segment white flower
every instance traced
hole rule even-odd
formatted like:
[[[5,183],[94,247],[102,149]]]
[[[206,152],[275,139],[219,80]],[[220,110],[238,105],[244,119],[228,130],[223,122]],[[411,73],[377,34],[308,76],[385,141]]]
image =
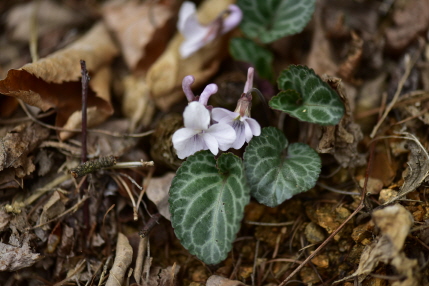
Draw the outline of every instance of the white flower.
[[[212,111],[212,118],[220,124],[227,124],[231,126],[236,133],[236,141],[232,144],[232,148],[236,149],[240,149],[244,144],[244,142],[249,142],[253,136],[259,136],[261,132],[261,128],[258,122],[254,119],[250,118],[250,113],[252,97],[250,90],[251,91],[253,84],[253,80],[254,70],[252,67],[248,69],[248,74],[246,83],[244,88],[244,92],[241,97],[238,101],[236,109],[234,112],[228,110],[223,108],[214,108]]]
[[[178,130],[174,133],[172,139],[174,147],[179,158],[183,159],[201,150],[210,150],[214,155],[218,155],[218,149],[225,151],[230,148],[237,137],[233,128],[227,124],[221,123],[210,125],[210,121],[211,119],[209,110],[201,103],[193,100],[186,108],[183,115],[185,127]]]
[[[253,136],[259,136],[261,133],[261,128],[258,122],[254,119],[247,116],[242,116],[237,112],[233,112],[223,108],[213,108],[212,113],[213,120],[217,121],[219,125],[220,124],[228,124],[233,128],[236,133],[236,138],[233,144],[232,143],[232,148],[236,149],[240,149],[244,144],[244,142],[249,142]]]
[[[216,19],[207,26],[200,24],[197,18],[196,11],[196,7],[193,2],[185,1],[182,5],[179,12],[179,19],[177,25],[178,30],[185,38],[179,49],[180,54],[182,58],[187,58],[201,48],[215,39],[215,38],[228,32],[238,25],[242,18],[242,12],[238,6],[231,4],[228,8],[229,14],[227,17],[223,17],[224,12]]]

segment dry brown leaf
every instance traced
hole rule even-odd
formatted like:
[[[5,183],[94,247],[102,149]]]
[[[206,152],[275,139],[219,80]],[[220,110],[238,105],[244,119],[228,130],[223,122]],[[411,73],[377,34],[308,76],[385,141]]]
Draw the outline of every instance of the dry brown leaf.
[[[28,236],[24,240],[21,246],[14,246],[0,242],[0,271],[16,271],[20,269],[28,267],[32,265],[42,258],[40,254],[32,252],[28,241],[29,239]]]
[[[318,74],[334,74],[337,70],[337,65],[334,60],[331,47],[331,44],[327,38],[325,32],[322,22],[322,17],[323,9],[325,5],[322,1],[316,1],[316,9],[314,15],[314,30],[311,47],[307,60],[307,65],[311,68]]]
[[[143,285],[150,286],[155,286],[172,285],[176,285],[176,277],[181,267],[176,264],[172,265],[174,266],[168,266],[167,268],[155,267],[151,267],[150,269],[149,278],[145,284]]]
[[[133,255],[133,250],[129,242],[127,237],[122,233],[118,233],[118,239],[116,247],[116,254],[115,258],[114,263],[111,270],[110,269],[110,274],[106,284],[106,286],[113,286],[122,285],[124,279],[126,274],[127,270],[131,263]]]
[[[12,219],[12,215],[8,213],[3,209],[0,209],[0,231],[4,231],[9,224],[10,220]]]
[[[103,24],[99,23],[94,26],[84,37],[67,47],[35,63],[25,65],[20,69],[9,70],[6,78],[0,81],[0,93],[18,98],[31,105],[37,106],[45,111],[51,108],[55,108],[57,112],[56,125],[63,126],[74,112],[81,110],[81,85],[80,81],[81,73],[80,60],[85,60],[90,75],[94,79],[89,83],[88,102],[88,108],[96,108],[97,116],[105,119],[113,113],[113,109],[110,103],[109,86],[107,72],[104,68],[119,52]],[[101,70],[101,76],[97,75]],[[91,121],[87,122],[92,125]]]
[[[5,22],[7,26],[9,36],[11,40],[17,41],[28,42],[31,32],[31,23],[33,15],[36,9],[37,33],[39,37],[40,37],[55,30],[62,29],[81,23],[83,18],[77,13],[68,8],[66,5],[60,5],[54,1],[44,0],[34,1],[21,5],[17,5],[9,11]]]
[[[148,85],[146,83],[144,78],[131,75],[124,78],[123,82],[124,86],[124,95],[122,101],[122,111],[125,116],[131,120],[129,132],[133,132],[139,125],[145,127],[152,123],[152,118],[155,112],[155,106],[153,101],[150,97],[150,93]]]
[[[182,115],[175,113],[170,113],[160,119],[156,126],[155,131],[152,135],[151,140],[151,156],[155,162],[156,165],[165,166],[175,170],[181,165],[183,161],[178,158],[176,152],[172,143],[172,137],[175,131],[182,127],[183,127],[183,119]]]
[[[135,156],[133,148],[138,143],[138,138],[126,137],[128,138],[121,137],[117,137],[107,136],[103,134],[95,133],[89,133],[87,140],[88,148],[88,152],[92,157],[107,156],[112,155],[116,157],[127,155],[129,160],[142,159],[147,159],[147,156],[144,157],[140,156]],[[126,119],[119,119],[109,118],[108,120],[97,127],[98,128],[111,133],[116,133],[128,130],[130,126],[130,121]],[[76,140],[82,139],[80,135],[76,137]]]
[[[173,24],[170,20],[174,16],[176,1],[134,1],[119,2],[115,1],[107,4],[103,10],[103,15],[107,25],[114,33],[117,38],[122,50],[125,61],[131,70],[145,71],[162,53],[167,45],[173,29]]]
[[[239,286],[246,285],[241,282],[236,280],[231,280],[227,278],[221,276],[215,275],[213,275],[209,277],[206,283],[206,286]]]
[[[179,47],[184,38],[178,32],[170,42],[166,50],[150,68],[147,75],[146,80],[150,88],[151,95],[155,101],[156,105],[163,110],[168,110],[175,103],[185,98],[182,89],[182,81],[185,76],[192,75],[195,77],[195,82],[192,87],[197,88],[206,82],[218,69],[221,62],[227,53],[228,34],[219,37],[190,56],[186,59],[182,59],[179,53]],[[205,0],[198,8],[198,17],[204,25],[212,21],[234,1],[232,0],[219,1],[215,0]]]
[[[357,276],[360,283],[375,269],[380,262],[392,265],[396,270],[399,275],[406,278],[392,282],[392,286],[415,286],[419,285],[420,273],[418,264],[416,259],[408,259],[402,249],[405,241],[409,233],[410,229],[413,224],[413,217],[403,206],[396,204],[379,210],[375,210],[372,215],[373,221],[380,231],[380,235],[369,245],[365,247],[361,257],[359,266],[355,273],[348,277],[336,282],[337,283]]]
[[[7,97],[9,96],[0,95],[0,117],[7,117],[11,116],[14,111],[15,111],[19,104],[17,100],[15,98]]]
[[[386,37],[387,46],[397,51],[405,48],[421,34],[428,30],[429,24],[429,0],[413,0],[409,1],[404,1],[404,7],[395,10],[393,16],[394,26],[387,29],[385,33]]]
[[[65,211],[66,207],[65,205],[68,200],[64,195],[57,191],[55,191],[43,207],[43,210],[40,216],[39,220],[39,224],[44,224],[40,227],[44,230],[46,230],[50,229],[50,228],[49,224],[45,224],[45,223],[51,219],[56,217],[61,214]]]
[[[169,205],[168,201],[169,193],[170,186],[175,174],[174,172],[170,172],[159,178],[152,178],[149,183],[146,192],[147,197],[157,206],[159,213],[169,220],[171,219],[171,215],[169,209]]]
[[[339,124],[335,126],[328,126],[322,127],[322,134],[317,147],[318,153],[331,153],[343,168],[360,166],[364,165],[366,161],[364,155],[359,153],[357,148],[358,144],[362,139],[363,135],[359,125],[354,122],[349,102],[349,99],[345,92],[345,90],[339,78],[329,76],[325,76],[325,81],[335,90],[336,90],[342,100],[345,107],[345,113]]]
[[[409,193],[413,191],[422,184],[422,183],[429,175],[429,155],[427,151],[420,142],[413,134],[405,132],[401,134],[404,135],[404,139],[410,140],[408,143],[408,147],[410,150],[409,160],[407,164],[408,164],[408,168],[403,172],[404,179],[404,183],[401,187],[397,197],[393,198],[384,204],[389,204],[402,198]]]
[[[35,170],[35,166],[32,161],[32,156],[28,156],[33,150],[39,146],[39,144],[49,136],[49,130],[34,123],[26,123],[17,126],[0,139],[0,171],[1,177],[6,174],[8,168],[14,169],[14,174],[16,178],[22,178]],[[7,183],[2,180],[2,184]]]

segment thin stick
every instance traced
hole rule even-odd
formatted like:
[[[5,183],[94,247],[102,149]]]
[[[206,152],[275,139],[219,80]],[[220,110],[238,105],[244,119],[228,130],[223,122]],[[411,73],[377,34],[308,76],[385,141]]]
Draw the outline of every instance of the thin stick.
[[[18,101],[20,105],[23,110],[32,121],[46,128],[58,131],[62,131],[74,133],[79,133],[83,131],[80,129],[72,129],[53,126],[45,123],[37,119],[28,109],[22,100],[18,99]],[[131,134],[125,133],[110,132],[105,130],[99,129],[87,129],[88,134],[89,133],[95,133],[120,138],[137,138],[144,137],[150,135],[154,133],[154,129],[146,132],[140,133],[135,133]]]
[[[137,206],[139,206],[142,201],[143,196],[151,179],[154,172],[154,168],[151,168],[146,178],[143,183],[143,188],[142,188],[138,198],[137,201]]]
[[[139,233],[140,237],[143,238],[147,237],[150,233],[153,228],[158,224],[158,220],[161,218],[161,214],[160,213],[156,213],[150,218],[143,228]]]
[[[84,163],[87,161],[87,106],[88,92],[88,88],[89,80],[90,80],[86,66],[86,62],[84,60],[80,60],[81,67],[82,81],[81,79],[82,85],[82,135],[81,133],[82,138],[81,142],[82,144],[81,149],[82,147],[81,158],[81,162]]]
[[[146,161],[140,160],[142,161],[123,162],[121,162],[115,163],[117,164],[108,168],[109,169],[121,169],[127,168],[146,167],[150,167],[154,166],[154,162],[152,161]]]
[[[33,63],[37,62],[39,57],[38,56],[38,17],[37,17],[40,6],[40,0],[36,0],[34,4],[35,4],[32,11],[30,19],[30,33],[29,44],[30,52],[32,60]]]
[[[256,222],[254,221],[245,221],[245,223],[253,225],[264,226],[284,226],[293,225],[294,223],[293,221],[289,222],[275,223]]]
[[[82,88],[82,120],[81,125],[82,123],[81,144],[81,163],[84,164],[87,160],[87,112],[88,90],[89,79],[90,80],[86,66],[86,62],[84,60],[80,60],[81,70],[82,80],[81,78]],[[83,216],[85,227],[85,231],[83,232],[86,237],[89,237],[90,224],[89,203],[89,199],[87,202],[86,200],[83,209]],[[88,183],[84,177],[84,181],[80,190],[81,196],[84,196],[84,194],[88,188]]]
[[[136,203],[133,196],[131,191],[126,183],[121,177],[120,175],[115,174],[114,177],[122,184],[129,196],[131,200],[133,207],[133,217],[134,221],[137,221],[138,219],[137,208]]]
[[[257,240],[255,248],[255,254],[253,266],[253,270],[251,275],[252,285],[253,286],[255,285],[255,280],[256,268],[257,260],[258,256],[259,248],[260,241],[258,240]]]
[[[299,260],[294,259],[282,258],[275,258],[277,259],[272,259],[266,262],[268,265],[268,263],[279,262],[285,262],[297,264],[301,264],[304,262]]]
[[[330,187],[322,183],[319,183],[319,182],[315,184],[322,188],[333,192],[341,194],[354,196],[358,196],[360,195],[359,193],[344,191]]]
[[[397,101],[405,83],[409,76],[412,69],[418,58],[420,52],[416,52],[416,54],[413,59],[410,59],[410,57],[407,53],[406,58],[406,68],[405,72],[401,78],[396,91],[393,98],[385,110],[385,111],[382,116],[373,129],[370,135],[370,138],[374,138],[377,132],[381,125],[384,121],[388,114],[392,109]]]
[[[52,222],[69,213],[75,210],[83,203],[90,197],[84,196],[78,203],[61,214],[54,218],[50,220],[40,224],[26,229],[27,230],[31,230],[43,226]]]

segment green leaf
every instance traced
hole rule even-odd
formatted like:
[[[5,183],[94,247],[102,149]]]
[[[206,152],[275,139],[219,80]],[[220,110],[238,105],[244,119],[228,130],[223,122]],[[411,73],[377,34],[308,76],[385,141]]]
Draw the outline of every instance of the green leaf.
[[[274,207],[280,204],[294,195],[311,189],[315,185],[321,170],[321,161],[319,155],[312,148],[305,144],[301,143],[294,143],[289,145],[286,155],[285,150],[288,145],[288,141],[280,130],[273,127],[267,127],[262,130],[261,135],[253,138],[249,143],[244,154],[244,162],[246,175],[251,189],[251,195],[261,203],[270,207]]]
[[[270,51],[258,45],[251,40],[243,38],[232,38],[229,44],[229,49],[230,53],[234,59],[250,63],[254,66],[260,76],[266,79],[271,80],[273,79],[273,68],[272,70],[273,55]]]
[[[222,154],[217,161],[209,151],[201,151],[189,157],[178,170],[172,182],[169,199],[172,225],[177,236],[186,249],[207,264],[217,264],[226,258],[239,229],[244,212],[244,207],[248,204],[250,197],[249,190],[244,173],[242,159],[230,153]]]
[[[303,121],[325,125],[335,125],[339,123],[344,113],[344,106],[338,94],[311,69],[307,67],[291,65],[288,69],[283,70],[278,79],[278,87],[282,91],[272,98],[269,103],[270,107],[287,113]]]
[[[243,19],[240,26],[245,35],[250,38],[256,38],[265,43],[269,43],[286,36],[295,34],[301,32],[310,20],[314,11],[315,4],[315,0],[239,0],[237,4],[243,12]]]

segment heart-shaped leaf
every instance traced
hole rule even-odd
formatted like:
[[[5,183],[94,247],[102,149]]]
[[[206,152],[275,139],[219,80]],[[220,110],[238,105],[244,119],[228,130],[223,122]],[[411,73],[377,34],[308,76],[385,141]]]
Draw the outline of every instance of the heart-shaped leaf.
[[[311,18],[314,11],[315,4],[315,0],[269,0],[263,1],[259,0],[239,0],[237,4],[243,12],[243,19],[240,26],[247,37],[260,39],[259,40],[264,43],[269,43],[288,35],[292,35],[302,31]]]
[[[261,203],[271,207],[277,206],[294,195],[308,190],[314,186],[317,180],[321,170],[321,161],[319,156],[312,148],[305,144],[301,143],[294,143],[288,146],[287,153],[284,152],[289,143],[283,133],[279,130],[273,127],[267,127],[262,130],[261,135],[252,139],[249,143],[244,154],[244,162],[246,175],[251,189],[251,195]]]
[[[248,39],[242,38],[234,38],[230,40],[229,49],[230,53],[234,59],[250,63],[255,67],[259,75],[264,78],[269,80],[273,79],[273,68],[272,70],[273,55],[270,51],[258,45],[253,41]]]
[[[223,154],[216,160],[210,151],[200,151],[189,157],[178,170],[176,175],[172,182],[169,199],[172,224],[176,234],[182,244],[189,252],[208,264],[216,264],[224,260],[231,249],[233,241],[239,229],[244,212],[244,207],[248,204],[250,197],[250,192],[247,184],[241,159],[231,153]]]
[[[311,69],[307,67],[291,65],[288,69],[283,70],[278,79],[278,87],[282,91],[271,99],[269,103],[270,107],[287,113],[303,121],[325,125],[334,125],[338,124],[344,113],[344,106],[338,94]]]

